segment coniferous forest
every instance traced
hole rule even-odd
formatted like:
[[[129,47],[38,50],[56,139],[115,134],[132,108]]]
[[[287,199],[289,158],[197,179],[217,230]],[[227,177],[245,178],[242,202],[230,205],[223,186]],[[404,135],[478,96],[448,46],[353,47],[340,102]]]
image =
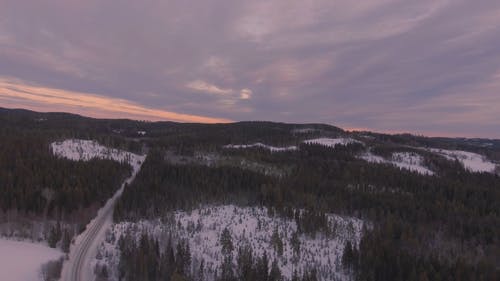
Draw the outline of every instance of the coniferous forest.
[[[40,121],[22,114],[14,114],[10,111],[4,111],[1,116],[0,137],[0,231],[2,235],[37,240],[47,240],[51,246],[55,247],[58,242],[64,241],[62,248],[67,252],[71,237],[81,231],[86,224],[94,217],[98,209],[118,188],[125,177],[131,172],[128,165],[107,160],[94,159],[87,162],[77,162],[63,159],[54,155],[50,150],[49,146],[50,142],[77,134],[78,130],[71,130],[49,126],[51,128],[41,128],[37,125]],[[67,123],[69,129],[71,123]]]
[[[136,220],[140,218],[161,217],[167,210],[192,208],[200,204],[229,203],[248,205],[261,205],[273,208],[278,215],[294,217],[293,208],[303,208],[308,211],[298,220],[301,231],[312,232],[325,230],[325,223],[321,215],[328,212],[350,214],[376,222],[373,230],[367,232],[361,242],[355,259],[348,259],[349,266],[356,272],[356,278],[360,280],[426,280],[456,280],[460,276],[466,280],[494,280],[498,274],[500,218],[498,214],[500,193],[499,176],[488,174],[473,174],[452,165],[442,167],[441,177],[431,177],[403,171],[390,166],[368,164],[351,156],[358,148],[354,146],[334,150],[327,148],[304,145],[300,151],[277,156],[280,160],[274,165],[287,165],[294,162],[291,174],[277,178],[234,167],[206,167],[194,165],[175,166],[162,160],[161,151],[150,154],[138,178],[127,190],[116,209],[116,220]],[[265,157],[266,151],[255,151],[256,158]]]
[[[500,141],[493,140],[438,138],[407,135],[386,135],[367,132],[349,133],[335,127],[316,124],[299,125],[264,122],[247,122],[211,125],[93,119],[67,114],[44,114],[26,111],[0,110],[0,225],[15,221],[47,219],[84,225],[98,209],[117,189],[130,170],[128,165],[109,160],[71,161],[54,156],[48,147],[51,142],[69,138],[94,139],[107,146],[147,154],[146,160],[134,181],[126,187],[114,210],[115,223],[158,219],[167,221],[176,210],[189,211],[203,206],[232,205],[244,207],[265,207],[274,217],[295,221],[298,235],[321,235],[330,232],[327,213],[353,217],[369,222],[371,227],[364,228],[359,243],[346,243],[341,259],[344,272],[352,280],[499,280],[500,269]],[[116,241],[121,255],[118,266],[119,280],[208,280],[207,271],[218,280],[284,280],[276,259],[249,247],[236,247],[232,242],[231,235],[223,231],[218,239],[222,249],[222,263],[216,270],[203,263],[194,263],[193,251],[186,240],[167,237],[160,239],[149,233],[124,234]],[[471,172],[457,160],[453,161],[422,147],[462,150],[480,154],[498,165],[495,172]],[[379,157],[389,158],[395,152],[420,154],[424,165],[432,170],[434,174],[422,174],[385,163],[372,163],[358,157],[368,150]],[[332,147],[302,142],[319,137],[328,138],[349,137],[359,141]],[[258,146],[241,149],[224,147],[229,144],[252,144],[257,142],[278,147],[295,146],[296,149],[277,152]],[[322,280],[316,268],[312,266],[303,272],[293,272],[291,280]],[[56,229],[47,239],[60,246],[65,235]],[[110,278],[109,267],[96,267],[96,274],[102,281]],[[278,250],[282,242],[278,233],[271,238]]]

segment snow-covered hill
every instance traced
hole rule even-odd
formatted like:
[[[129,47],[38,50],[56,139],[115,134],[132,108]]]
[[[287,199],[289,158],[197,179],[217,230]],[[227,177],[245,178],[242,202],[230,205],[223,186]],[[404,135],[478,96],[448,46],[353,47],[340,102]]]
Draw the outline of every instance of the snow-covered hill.
[[[136,154],[118,149],[110,148],[100,145],[97,141],[91,140],[69,139],[61,142],[54,142],[50,145],[53,153],[58,156],[76,161],[87,161],[95,158],[104,159],[108,159],[120,162],[127,162],[132,166],[134,170],[138,169],[145,158],[145,156]]]
[[[487,159],[485,156],[471,152],[456,150],[451,150],[432,148],[413,147],[415,148],[431,152],[442,156],[451,161],[459,161],[464,167],[466,169],[472,172],[487,172],[491,173],[495,172],[496,164]],[[401,168],[427,175],[432,175],[435,173],[423,165],[424,160],[422,156],[414,152],[396,152],[392,154],[391,159],[387,159],[369,152],[367,152],[359,156],[360,158],[373,163],[385,163],[394,165]]]
[[[492,162],[488,160],[485,156],[475,153],[457,150],[448,150],[442,149],[430,148],[429,151],[440,155],[446,158],[451,161],[458,160],[464,167],[466,169],[472,172],[489,172],[491,173],[495,171],[496,165]]]
[[[425,175],[432,175],[435,173],[423,165],[423,157],[417,153],[413,152],[397,152],[393,153],[390,159],[386,159],[380,156],[375,155],[369,152],[366,152],[358,157],[372,163],[385,163],[394,165],[400,168],[416,172]],[[425,148],[415,147],[418,149],[423,149],[440,155],[452,161],[458,160],[468,170],[472,172],[495,172],[496,164],[487,159],[485,156],[475,153],[465,151],[430,148]],[[333,148],[338,145],[345,145],[357,143],[362,144],[364,143],[352,138],[342,137],[344,138],[319,138],[306,140],[302,143],[322,145]],[[291,151],[299,149],[297,146],[279,147],[272,146],[261,143],[250,144],[232,145],[234,144],[225,145],[224,148],[241,149],[258,147],[267,149],[273,152]]]
[[[265,250],[271,262],[276,259],[284,277],[289,280],[295,269],[299,274],[307,266],[317,268],[320,280],[345,280],[346,276],[342,269],[341,258],[346,241],[350,241],[354,245],[358,245],[361,238],[364,222],[358,219],[329,214],[328,219],[331,231],[329,235],[321,233],[311,236],[304,234],[297,235],[300,242],[300,249],[298,253],[294,251],[290,241],[297,228],[295,221],[269,215],[267,208],[244,208],[231,205],[226,205],[196,209],[190,212],[178,211],[174,213],[170,221],[166,220],[142,221],[135,223],[127,222],[115,224],[112,229],[114,240],[109,240],[101,246],[101,260],[97,262],[108,264],[111,273],[116,274],[119,257],[119,251],[117,245],[118,238],[125,233],[134,233],[138,239],[141,234],[145,232],[149,233],[160,239],[172,235],[176,239],[188,239],[193,259],[193,268],[197,268],[196,264],[203,260],[207,268],[217,269],[223,261],[222,247],[219,241],[220,236],[225,227],[230,231],[234,246],[233,259],[234,264],[238,247],[250,244],[255,255],[262,255]],[[272,237],[276,230],[283,244],[283,252],[281,257],[273,246]]]
[[[425,175],[432,175],[435,173],[423,165],[423,157],[417,153],[411,152],[396,152],[391,155],[391,159],[386,159],[380,156],[374,154],[370,152],[365,152],[367,153],[361,155],[360,158],[372,163],[384,163],[393,165],[398,167],[402,169],[406,169],[412,171]]]
[[[267,149],[271,151],[271,152],[275,152],[292,151],[297,149],[297,147],[295,146],[280,147],[272,146],[261,143],[258,142],[258,143],[242,145],[235,145],[229,144],[224,146],[224,148],[235,149],[255,148],[256,147]]]
[[[334,148],[337,145],[346,145],[354,143],[363,143],[351,138],[317,138],[303,141],[303,143],[309,144],[313,144],[322,145]],[[291,146],[281,147],[271,146],[258,142],[253,144],[242,144],[238,145],[230,144],[223,146],[224,148],[235,149],[242,149],[258,147],[270,150],[272,152],[278,152],[298,150],[298,146]]]

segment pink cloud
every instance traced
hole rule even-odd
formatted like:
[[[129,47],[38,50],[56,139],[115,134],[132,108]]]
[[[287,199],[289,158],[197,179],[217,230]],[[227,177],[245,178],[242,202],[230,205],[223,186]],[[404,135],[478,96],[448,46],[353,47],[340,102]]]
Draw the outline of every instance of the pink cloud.
[[[94,94],[71,91],[34,85],[30,85],[18,80],[4,79],[0,79],[0,99],[2,103],[11,107],[23,107],[43,111],[66,111],[98,117],[117,118],[126,118],[146,120],[168,120],[182,122],[215,123],[223,123],[230,122],[230,120],[221,118],[215,118],[203,116],[178,113],[164,110],[146,107],[136,103],[127,100],[102,96]]]

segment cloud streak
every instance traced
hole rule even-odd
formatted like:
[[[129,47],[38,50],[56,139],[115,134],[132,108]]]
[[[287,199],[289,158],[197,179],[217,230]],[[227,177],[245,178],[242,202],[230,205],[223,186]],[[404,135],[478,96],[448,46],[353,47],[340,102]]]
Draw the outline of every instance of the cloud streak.
[[[212,84],[206,82],[201,80],[196,80],[191,82],[190,82],[185,86],[189,89],[205,93],[213,94],[218,95],[228,95],[232,93],[234,91],[231,89],[224,89]]]
[[[215,118],[194,115],[182,114],[168,111],[145,107],[126,100],[106,97],[88,93],[74,92],[64,90],[24,84],[23,82],[6,79],[0,79],[0,100],[7,105],[24,104],[37,110],[50,111],[59,108],[67,111],[79,113],[84,112],[101,117],[126,118],[146,120],[166,120],[182,122],[217,123],[226,123],[231,121],[227,119]]]

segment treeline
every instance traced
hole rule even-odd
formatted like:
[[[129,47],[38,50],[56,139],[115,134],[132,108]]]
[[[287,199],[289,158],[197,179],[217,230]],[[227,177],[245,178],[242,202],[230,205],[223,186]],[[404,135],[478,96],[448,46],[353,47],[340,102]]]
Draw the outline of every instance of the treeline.
[[[352,271],[356,280],[370,281],[399,280],[415,281],[428,280],[448,281],[463,280],[485,281],[496,280],[500,277],[495,260],[482,259],[478,262],[474,263],[462,257],[453,257],[439,258],[437,253],[430,254],[423,249],[423,253],[417,254],[414,247],[422,247],[408,230],[415,227],[399,220],[393,220],[376,227],[373,231],[367,232],[360,242],[359,253],[347,255],[349,258],[343,260],[345,267]]]
[[[296,144],[301,138],[322,136],[336,136],[344,131],[333,126],[322,124],[292,124],[269,122],[247,122],[228,123],[226,124],[183,124],[162,122],[149,124],[149,135],[155,138],[150,140],[152,146],[168,149],[173,149],[179,153],[189,153],[199,149],[210,150],[218,150],[221,145],[232,144],[245,144],[259,142],[277,146]],[[306,133],[294,134],[294,130],[299,130],[302,129],[308,129],[311,131]]]
[[[185,239],[176,242],[170,237],[163,247],[158,241],[144,232],[137,242],[133,235],[123,235],[118,242],[120,253],[120,261],[118,267],[118,279],[123,281],[144,280],[188,281],[203,280],[226,281],[280,281],[284,279],[278,265],[277,260],[270,260],[266,252],[258,256],[249,245],[234,249],[230,238],[225,237],[224,232],[220,236],[223,253],[222,263],[218,265],[211,265],[203,260],[193,259],[190,247]],[[290,281],[319,281],[315,268],[306,268],[303,273],[294,272]],[[104,267],[98,267],[97,272],[98,277],[105,278],[109,276],[108,268]]]
[[[255,204],[258,200],[255,188],[274,180],[270,177],[254,172],[248,171],[235,167],[208,167],[197,165],[173,165],[166,162],[163,158],[163,153],[151,151],[135,180],[126,190],[116,205],[114,215],[116,220],[134,220],[142,218],[153,218],[165,215],[169,211],[179,209],[189,209],[204,203],[211,202],[224,203],[237,202],[241,204]]]
[[[0,201],[1,211],[5,213],[15,209],[18,213],[35,216],[44,214],[50,218],[59,219],[64,215],[68,216],[75,211],[87,208],[93,204],[100,205],[116,191],[125,177],[130,173],[130,167],[126,164],[122,164],[108,160],[93,160],[86,162],[71,161],[54,156],[50,150],[48,141],[43,137],[32,134],[17,135],[11,134],[0,136],[0,186],[1,190]]]

